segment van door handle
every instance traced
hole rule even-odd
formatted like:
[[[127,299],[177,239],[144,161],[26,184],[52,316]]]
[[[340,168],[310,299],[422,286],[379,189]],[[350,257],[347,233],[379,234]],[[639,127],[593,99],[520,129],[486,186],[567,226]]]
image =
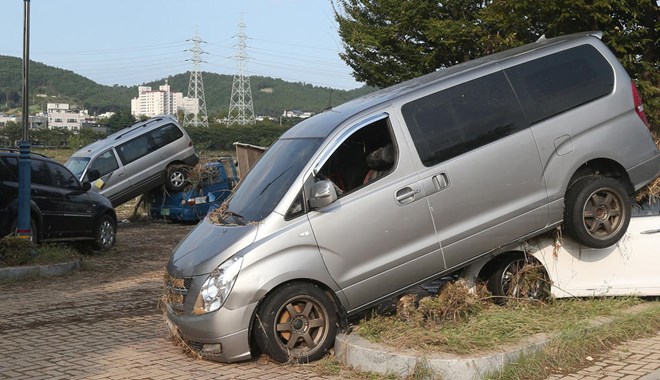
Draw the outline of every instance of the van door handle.
[[[432,177],[434,186],[437,191],[443,190],[449,187],[450,187],[450,182],[448,176],[445,172],[444,172]]]
[[[413,189],[410,187],[405,187],[405,188],[398,190],[395,194],[395,199],[398,203],[402,205],[410,203],[414,201],[415,199],[415,195],[421,192],[419,189]]]

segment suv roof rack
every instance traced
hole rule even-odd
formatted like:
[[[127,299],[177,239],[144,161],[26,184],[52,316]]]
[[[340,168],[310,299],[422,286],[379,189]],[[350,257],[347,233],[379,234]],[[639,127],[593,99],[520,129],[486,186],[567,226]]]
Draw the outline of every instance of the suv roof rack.
[[[0,147],[0,151],[3,151],[15,153],[20,153],[20,148],[16,148],[8,147],[10,148],[4,147]],[[37,155],[45,158],[49,158],[49,159],[51,158],[43,154],[31,151],[30,150],[30,154],[33,155]]]

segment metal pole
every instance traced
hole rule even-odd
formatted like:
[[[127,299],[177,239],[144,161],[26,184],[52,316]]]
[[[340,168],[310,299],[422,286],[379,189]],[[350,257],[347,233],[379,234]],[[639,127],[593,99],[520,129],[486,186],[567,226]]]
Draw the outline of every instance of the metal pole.
[[[22,101],[22,113],[23,133],[20,145],[19,171],[18,218],[16,235],[22,238],[31,239],[34,232],[31,228],[30,215],[30,204],[31,172],[30,149],[28,127],[29,129],[29,89],[28,85],[29,81],[29,24],[30,0],[24,0],[24,23],[23,46],[23,78]]]

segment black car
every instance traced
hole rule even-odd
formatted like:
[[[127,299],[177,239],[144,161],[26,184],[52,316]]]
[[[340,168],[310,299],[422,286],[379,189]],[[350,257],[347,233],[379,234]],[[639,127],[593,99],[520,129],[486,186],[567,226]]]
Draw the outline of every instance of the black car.
[[[91,191],[89,182],[81,183],[67,168],[53,160],[41,155],[32,154],[30,162],[31,168],[31,208],[30,213],[33,238],[34,242],[61,241],[90,241],[94,249],[107,250],[114,245],[116,237],[116,214],[109,200],[96,192]],[[0,149],[0,237],[6,236],[15,232],[17,224],[18,206],[18,178],[19,152],[11,149]]]

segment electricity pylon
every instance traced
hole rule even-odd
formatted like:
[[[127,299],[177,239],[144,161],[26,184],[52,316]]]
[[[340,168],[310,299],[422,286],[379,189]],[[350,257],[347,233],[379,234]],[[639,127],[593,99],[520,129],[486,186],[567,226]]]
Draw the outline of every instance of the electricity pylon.
[[[208,119],[202,77],[199,67],[202,62],[201,56],[204,52],[199,45],[203,42],[196,32],[196,36],[192,39],[193,45],[192,49],[188,50],[192,52],[193,69],[190,74],[189,84],[187,98],[190,99],[197,99],[198,106],[195,113],[190,112],[189,108],[185,106],[184,127],[208,127]]]
[[[246,51],[246,44],[247,36],[244,31],[245,25],[242,19],[239,24],[238,45],[238,53],[235,57],[237,64],[237,73],[233,77],[232,90],[230,100],[229,111],[227,119],[227,125],[237,124],[242,125],[255,124],[255,118],[253,106],[250,82],[250,78],[245,74],[248,57]]]

